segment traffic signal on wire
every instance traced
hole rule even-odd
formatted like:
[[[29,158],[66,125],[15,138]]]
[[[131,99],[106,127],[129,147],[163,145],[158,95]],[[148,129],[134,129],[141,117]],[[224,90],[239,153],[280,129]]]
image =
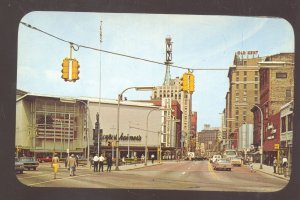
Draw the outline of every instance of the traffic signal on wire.
[[[62,71],[61,69],[62,74],[61,78],[65,80],[66,81],[70,80],[69,79],[69,60],[70,59],[66,58],[63,60],[62,67]]]
[[[189,70],[187,71],[189,72],[184,73],[181,78],[181,91],[184,91],[189,93],[193,93],[195,88],[194,77],[193,73]]]
[[[79,79],[79,71],[80,73],[79,68],[80,66],[77,60],[76,59],[72,59],[72,81],[74,82]]]
[[[192,72],[189,71],[188,74],[189,79],[188,77],[189,85],[189,92],[192,93],[193,93],[195,88],[194,85],[194,74],[193,76]]]
[[[184,73],[182,77],[181,78],[181,84],[180,82],[181,86],[181,91],[188,91],[188,77],[187,73]]]

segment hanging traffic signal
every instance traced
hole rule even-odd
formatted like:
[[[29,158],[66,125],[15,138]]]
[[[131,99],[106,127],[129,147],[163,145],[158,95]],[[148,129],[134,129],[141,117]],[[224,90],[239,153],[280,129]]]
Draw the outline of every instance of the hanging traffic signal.
[[[181,91],[188,91],[188,77],[187,73],[184,73],[182,77],[181,78],[181,84],[180,82],[181,86]]]
[[[77,60],[76,59],[72,59],[72,81],[74,82],[79,79],[79,71],[80,73],[79,68],[80,66]]]
[[[69,79],[69,60],[70,59],[66,58],[63,60],[62,67],[62,71],[61,69],[62,74],[61,78],[65,80],[66,81],[70,80]]]
[[[192,72],[189,71],[188,74],[189,89],[189,93],[193,93],[195,88],[194,83],[194,74],[193,76]]]

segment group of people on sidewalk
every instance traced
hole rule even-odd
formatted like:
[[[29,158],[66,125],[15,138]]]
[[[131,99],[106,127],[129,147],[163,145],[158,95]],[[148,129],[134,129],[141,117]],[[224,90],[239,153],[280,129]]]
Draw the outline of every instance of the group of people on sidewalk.
[[[108,154],[108,156],[104,157],[102,153],[99,157],[97,153],[93,158],[92,160],[94,169],[94,172],[101,172],[101,171],[103,172],[104,163],[105,159],[107,163],[107,167],[106,171],[108,172],[111,172],[112,161],[112,157],[111,154]]]
[[[288,161],[286,157],[284,156],[282,159],[282,163],[278,163],[278,161],[276,157],[273,158],[273,173],[279,173],[279,167],[283,166],[282,167],[283,171],[283,175],[286,177],[287,176],[288,166]],[[278,172],[277,170],[278,168]]]
[[[76,156],[74,154],[70,154],[72,155],[66,159],[65,162],[65,167],[68,167],[69,173],[70,171],[70,176],[75,176],[76,167],[78,167],[78,157],[74,157]],[[54,153],[54,154],[52,158],[51,166],[53,169],[54,179],[56,179],[56,175],[60,166],[59,163],[59,158],[57,154],[58,153]]]

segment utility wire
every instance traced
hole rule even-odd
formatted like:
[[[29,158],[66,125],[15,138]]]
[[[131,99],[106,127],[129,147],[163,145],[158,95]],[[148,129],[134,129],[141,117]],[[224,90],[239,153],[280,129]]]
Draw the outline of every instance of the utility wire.
[[[106,53],[115,55],[129,58],[139,60],[156,64],[163,65],[165,66],[165,63],[151,60],[137,57],[124,54],[118,53],[96,48],[83,45],[79,44],[69,41],[65,40],[54,35],[44,31],[29,24],[28,23],[20,22],[22,24],[27,27],[45,34],[49,36],[59,40],[63,42],[69,43],[75,51],[78,51],[80,47],[96,51],[104,52]],[[189,70],[194,71],[219,71],[226,70],[226,71],[229,69],[223,68],[190,68],[173,65],[171,63],[170,67],[176,68]]]

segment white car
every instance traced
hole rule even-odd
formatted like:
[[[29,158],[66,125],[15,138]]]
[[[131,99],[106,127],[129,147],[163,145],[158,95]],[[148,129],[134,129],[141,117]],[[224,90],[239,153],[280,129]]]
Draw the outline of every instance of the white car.
[[[211,158],[210,162],[213,163],[222,158],[222,156],[220,155],[215,155]]]

